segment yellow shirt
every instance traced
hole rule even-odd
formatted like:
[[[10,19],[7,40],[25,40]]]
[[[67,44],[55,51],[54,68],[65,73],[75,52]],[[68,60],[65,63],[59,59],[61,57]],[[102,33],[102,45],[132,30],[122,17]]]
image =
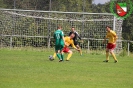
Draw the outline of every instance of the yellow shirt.
[[[73,48],[77,48],[76,47],[74,44],[73,39],[69,39],[71,38],[67,36],[68,37],[63,38],[65,39],[65,47],[67,47],[71,45],[72,45]]]
[[[116,37],[117,39],[116,33],[114,31],[110,30],[110,32],[107,32],[106,38],[110,39],[109,40],[108,43],[115,43],[116,41]]]

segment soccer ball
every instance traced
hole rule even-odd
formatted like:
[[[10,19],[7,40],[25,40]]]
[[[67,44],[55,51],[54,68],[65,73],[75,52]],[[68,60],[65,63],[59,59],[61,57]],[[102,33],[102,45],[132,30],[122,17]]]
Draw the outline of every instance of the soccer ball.
[[[54,59],[52,55],[50,55],[49,58],[50,61],[53,61]]]

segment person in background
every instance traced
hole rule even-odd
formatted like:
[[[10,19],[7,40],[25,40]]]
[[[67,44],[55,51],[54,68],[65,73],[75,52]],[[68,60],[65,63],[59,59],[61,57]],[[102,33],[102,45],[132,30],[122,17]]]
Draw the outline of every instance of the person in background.
[[[71,31],[69,34],[69,37],[73,32],[75,35],[74,39],[73,37],[74,44],[78,49],[81,49],[78,43],[78,39],[82,40],[81,39],[81,38],[77,31],[76,31],[74,27],[73,28],[72,26]],[[80,50],[80,55],[82,55],[82,51]]]

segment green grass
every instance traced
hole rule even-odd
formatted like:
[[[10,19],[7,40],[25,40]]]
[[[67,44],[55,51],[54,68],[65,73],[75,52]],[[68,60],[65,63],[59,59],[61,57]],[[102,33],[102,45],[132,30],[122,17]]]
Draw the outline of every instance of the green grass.
[[[64,61],[64,62],[59,63],[57,58],[53,61],[48,61],[48,56],[53,54],[53,52],[47,51],[49,52],[38,50],[21,50],[15,49],[17,50],[4,49],[0,49],[0,88],[133,88],[133,56],[124,56],[126,57],[117,56],[117,57],[119,61],[118,63],[114,63],[112,56],[107,64],[101,61],[105,60],[105,55],[99,54],[98,55],[94,54],[88,54],[86,53],[81,56],[77,53],[74,53],[69,62]]]

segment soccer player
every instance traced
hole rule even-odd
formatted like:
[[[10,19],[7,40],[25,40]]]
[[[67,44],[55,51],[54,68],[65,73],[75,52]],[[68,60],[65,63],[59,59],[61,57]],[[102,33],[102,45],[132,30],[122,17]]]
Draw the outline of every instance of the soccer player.
[[[65,45],[62,51],[62,52],[67,53],[68,53],[68,55],[66,59],[66,61],[69,61],[71,56],[72,56],[72,54],[73,52],[68,48],[70,45],[75,49],[78,51],[79,51],[81,50],[77,48],[74,44],[73,39],[75,36],[74,32],[73,34],[72,32],[71,35],[64,38],[65,41]],[[55,58],[55,54],[54,52],[53,58]]]
[[[64,46],[64,34],[62,30],[60,29],[62,29],[61,26],[58,26],[58,31],[57,29],[54,33],[55,45],[55,51],[58,58],[59,58],[59,62],[63,61],[63,55],[62,50]]]
[[[70,45],[75,49],[78,51],[79,51],[81,50],[77,48],[74,44],[73,37],[74,39],[75,35],[74,33],[71,33],[70,36],[68,36],[64,38],[65,42],[65,45],[62,51],[65,53],[69,53],[67,57],[66,61],[69,61],[70,60],[70,56],[71,57],[73,52],[68,48]]]
[[[71,29],[71,32],[69,33],[69,37],[73,32],[75,35],[74,39],[73,37],[74,44],[79,50],[80,48],[78,44],[78,37],[81,41],[81,38],[78,33],[73,26]],[[82,51],[80,49],[80,55],[82,55]]]
[[[108,39],[108,43],[106,49],[106,60],[102,62],[108,62],[109,60],[109,51],[112,56],[113,56],[115,64],[117,61],[118,63],[118,61],[113,51],[115,49],[116,45],[116,41],[118,37],[117,37],[116,33],[112,30],[111,31],[111,27],[107,26],[106,28],[107,32],[106,36],[103,42],[104,44],[107,38]]]

